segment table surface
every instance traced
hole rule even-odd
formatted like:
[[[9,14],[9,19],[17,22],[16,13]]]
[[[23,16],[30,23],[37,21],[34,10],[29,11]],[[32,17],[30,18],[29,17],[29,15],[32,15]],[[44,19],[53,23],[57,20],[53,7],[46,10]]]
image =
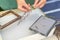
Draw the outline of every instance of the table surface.
[[[37,12],[35,12],[35,10],[31,13],[30,14],[30,15],[17,26],[17,25],[19,21],[16,22],[9,26],[13,26],[9,28],[8,27],[5,29],[3,29],[1,33],[3,40],[15,40],[28,36],[35,34],[36,34],[36,33],[30,30],[29,29],[30,26],[42,15],[43,15],[41,11],[37,9],[36,8]],[[19,10],[18,13],[16,9],[15,13],[16,12],[20,15],[21,14],[22,16],[22,14]],[[52,33],[50,35],[54,33],[52,31]],[[13,9],[13,11],[14,11],[14,10]],[[40,14],[39,15],[39,13],[40,13]],[[54,29],[55,31],[55,28]]]

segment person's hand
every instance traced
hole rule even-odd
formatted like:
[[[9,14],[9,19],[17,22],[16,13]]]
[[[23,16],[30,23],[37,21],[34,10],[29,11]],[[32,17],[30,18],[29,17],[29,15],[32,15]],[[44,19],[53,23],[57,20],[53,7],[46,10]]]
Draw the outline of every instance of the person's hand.
[[[41,8],[45,5],[46,1],[47,0],[35,0],[35,2],[33,6],[35,8]]]
[[[26,12],[30,10],[30,5],[28,4],[26,4],[25,0],[17,0],[18,9],[24,12]]]

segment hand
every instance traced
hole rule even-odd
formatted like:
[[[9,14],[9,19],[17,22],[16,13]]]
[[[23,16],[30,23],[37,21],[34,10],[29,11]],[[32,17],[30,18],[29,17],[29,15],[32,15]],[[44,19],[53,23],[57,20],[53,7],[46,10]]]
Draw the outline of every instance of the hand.
[[[38,1],[40,0],[35,0],[35,2],[33,6],[35,8],[41,8],[45,5],[46,1],[47,0],[42,0]]]
[[[26,4],[25,0],[17,0],[18,8],[20,10],[26,12],[30,10],[30,5],[28,4]]]

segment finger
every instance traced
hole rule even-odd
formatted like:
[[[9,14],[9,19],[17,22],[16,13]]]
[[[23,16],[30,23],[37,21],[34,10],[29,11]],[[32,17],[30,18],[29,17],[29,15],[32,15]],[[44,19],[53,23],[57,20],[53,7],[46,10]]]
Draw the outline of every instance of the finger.
[[[45,2],[41,4],[39,8],[41,8],[47,3]]]
[[[29,10],[32,9],[27,5],[29,4],[24,3],[24,7]]]
[[[31,8],[30,4],[27,5]],[[32,9],[28,10],[29,11]]]
[[[28,12],[26,11],[28,10],[22,7],[18,8],[18,9],[24,12]]]
[[[42,6],[41,4],[39,8],[45,7],[44,6],[45,4],[43,2]]]
[[[35,7],[37,4],[39,0],[35,0],[35,2],[33,6]]]
[[[26,11],[28,11],[32,10],[28,7],[27,6],[27,5],[24,5],[24,8],[28,10]],[[29,6],[29,5],[28,4],[28,6]]]
[[[44,3],[45,1],[46,0],[42,0],[35,6],[38,7]]]

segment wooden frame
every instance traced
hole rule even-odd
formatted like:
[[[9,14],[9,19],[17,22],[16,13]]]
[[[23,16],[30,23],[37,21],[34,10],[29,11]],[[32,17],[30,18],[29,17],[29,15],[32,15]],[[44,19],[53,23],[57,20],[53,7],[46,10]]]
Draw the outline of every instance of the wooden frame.
[[[12,14],[16,16],[17,17],[12,20],[3,25],[0,24],[0,29],[3,29],[16,21],[22,18],[21,17],[21,16],[16,13],[12,11],[7,11],[9,12],[6,12],[1,15],[0,14],[0,18],[1,18],[7,15],[8,14],[12,13]]]

